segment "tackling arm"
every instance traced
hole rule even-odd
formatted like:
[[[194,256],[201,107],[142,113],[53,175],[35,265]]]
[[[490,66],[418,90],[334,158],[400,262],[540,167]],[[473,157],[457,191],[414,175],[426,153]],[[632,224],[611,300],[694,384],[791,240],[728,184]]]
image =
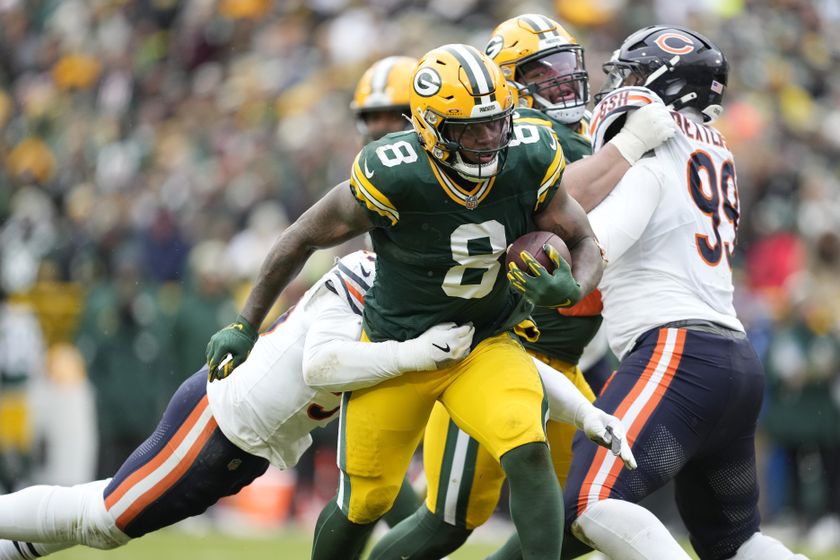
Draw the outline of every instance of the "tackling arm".
[[[314,313],[312,324],[307,333],[303,358],[303,375],[305,383],[314,388],[337,392],[348,391],[368,387],[410,371],[423,371],[434,370],[464,358],[469,352],[474,330],[471,324],[460,326],[450,323],[434,326],[418,337],[407,341],[361,342],[361,317],[351,312],[344,302],[326,290],[312,308],[306,311]]]
[[[616,147],[608,143],[604,148],[591,156],[580,159],[568,165],[564,173],[562,184],[570,195],[588,212],[597,206],[611,191],[631,166],[629,162],[624,158]]]
[[[533,360],[542,379],[549,405],[549,415],[552,420],[572,424],[584,432],[589,439],[608,449],[621,458],[628,470],[636,468],[636,462],[627,440],[625,427],[619,419],[606,413],[589,402],[586,398],[565,375],[539,360],[535,358]]]
[[[627,171],[641,159],[644,154],[660,145],[676,134],[676,126],[669,109],[661,103],[652,103],[630,112],[623,127],[614,137],[592,156],[577,161],[567,166],[563,179],[563,184],[569,193],[579,202],[586,212],[589,212],[604,200],[618,183]]]
[[[661,179],[649,169],[643,166],[636,166],[629,171],[625,177],[606,199],[589,214],[590,223],[604,249],[607,261],[613,262],[618,258],[639,239],[650,220],[660,201]]]

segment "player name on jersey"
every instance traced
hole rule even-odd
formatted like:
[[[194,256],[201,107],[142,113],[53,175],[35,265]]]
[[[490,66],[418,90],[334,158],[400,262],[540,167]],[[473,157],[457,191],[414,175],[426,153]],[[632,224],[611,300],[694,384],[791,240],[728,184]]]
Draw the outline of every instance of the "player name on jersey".
[[[722,135],[717,131],[702,124],[696,122],[677,112],[672,112],[672,117],[685,135],[692,139],[723,148],[729,149]]]

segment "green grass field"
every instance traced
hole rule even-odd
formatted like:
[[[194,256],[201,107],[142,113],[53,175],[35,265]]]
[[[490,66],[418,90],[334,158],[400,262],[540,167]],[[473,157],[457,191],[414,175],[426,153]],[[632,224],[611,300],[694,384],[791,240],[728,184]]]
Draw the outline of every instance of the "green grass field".
[[[248,539],[216,535],[202,536],[192,536],[176,530],[168,530],[146,536],[122,548],[111,551],[98,551],[81,547],[77,547],[52,556],[57,560],[186,560],[190,559],[211,560],[230,560],[236,558],[246,558],[250,560],[308,560],[311,543],[311,535],[304,533],[288,533],[269,538]],[[479,560],[485,558],[498,545],[491,543],[466,544],[467,545],[451,556],[452,560]],[[809,556],[812,560],[840,560],[840,553]]]
[[[50,556],[58,560],[186,560],[190,559],[211,560],[231,560],[237,558],[246,558],[250,560],[304,560],[309,559],[311,543],[311,535],[302,533],[290,533],[271,538],[246,539],[214,535],[198,537],[189,535],[176,531],[164,531],[148,535],[119,549],[108,551],[98,551],[82,547],[78,547]],[[466,546],[450,557],[454,560],[479,560],[495,549],[495,545],[482,544]]]

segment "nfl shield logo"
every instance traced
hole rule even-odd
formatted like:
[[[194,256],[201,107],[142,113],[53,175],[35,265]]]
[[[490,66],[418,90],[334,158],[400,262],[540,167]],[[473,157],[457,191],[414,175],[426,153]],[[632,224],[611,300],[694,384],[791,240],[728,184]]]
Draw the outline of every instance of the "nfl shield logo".
[[[476,196],[470,196],[465,199],[465,207],[469,210],[474,210],[477,206],[478,202]]]

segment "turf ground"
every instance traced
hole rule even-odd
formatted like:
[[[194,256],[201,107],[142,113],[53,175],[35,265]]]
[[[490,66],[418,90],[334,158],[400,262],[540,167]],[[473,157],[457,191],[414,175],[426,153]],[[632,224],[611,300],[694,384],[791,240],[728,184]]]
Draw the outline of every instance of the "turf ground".
[[[308,560],[311,543],[311,535],[304,533],[288,533],[269,538],[246,539],[218,535],[194,536],[175,530],[168,530],[146,536],[122,548],[111,551],[100,551],[79,547],[59,553],[51,557],[57,560],[228,560],[236,559],[263,560]],[[497,547],[495,543],[477,543],[467,545],[451,556],[452,560],[480,560]],[[813,560],[840,560],[840,552],[834,554],[808,556]]]

